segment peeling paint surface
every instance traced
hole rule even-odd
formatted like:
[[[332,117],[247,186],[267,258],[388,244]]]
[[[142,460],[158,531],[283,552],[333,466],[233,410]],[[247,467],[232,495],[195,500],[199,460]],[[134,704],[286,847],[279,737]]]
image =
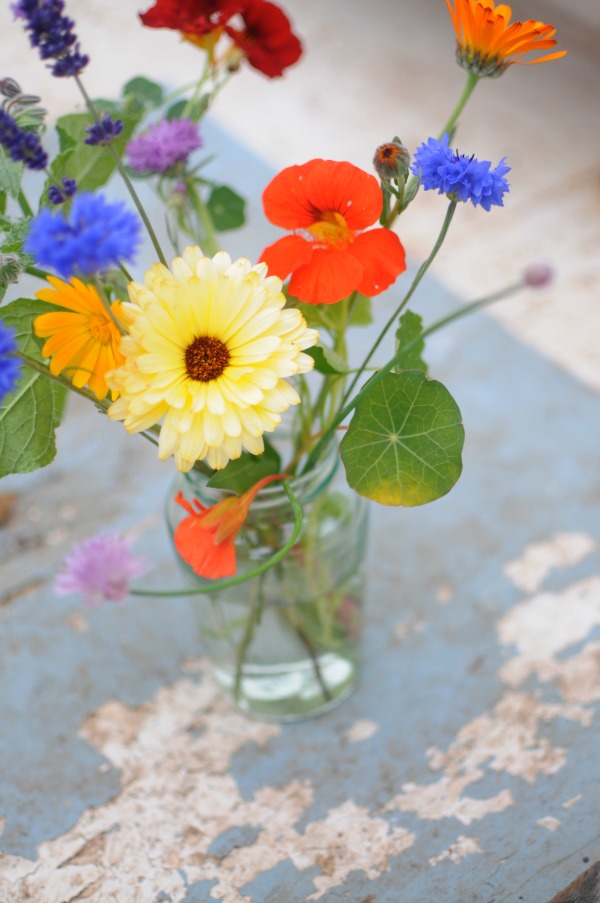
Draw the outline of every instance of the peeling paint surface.
[[[136,532],[137,548],[156,564],[147,581],[155,586],[179,585],[159,513],[171,476],[145,447],[134,454],[128,438],[75,402],[59,439],[69,452],[40,474],[5,481],[13,499],[0,546],[2,729],[0,740],[0,903],[211,903],[300,903],[305,900],[400,903],[422,900],[498,903],[549,899],[582,871],[582,857],[597,858],[599,794],[596,766],[600,752],[600,569],[598,559],[600,480],[596,440],[588,426],[599,422],[600,399],[483,316],[460,324],[431,345],[431,368],[459,400],[468,432],[464,475],[454,491],[434,505],[412,510],[373,509],[362,684],[350,699],[322,719],[281,727],[248,719],[226,704],[214,683],[186,600],[133,598],[123,605],[82,611],[73,599],[54,599],[49,588],[55,568],[73,540],[107,527]],[[428,311],[434,318],[455,303],[434,283],[429,283]],[[264,182],[267,174],[253,161],[245,175],[252,184]],[[565,435],[572,437],[569,456],[564,454]]]

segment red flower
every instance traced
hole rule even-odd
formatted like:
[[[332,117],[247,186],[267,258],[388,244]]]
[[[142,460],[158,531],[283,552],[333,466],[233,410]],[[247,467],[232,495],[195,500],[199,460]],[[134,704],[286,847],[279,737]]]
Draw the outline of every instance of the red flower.
[[[245,0],[242,11],[244,28],[240,31],[228,26],[225,30],[244,54],[250,64],[255,68],[271,78],[283,75],[284,69],[297,61],[302,51],[301,43],[293,33],[288,18],[278,6],[266,0]]]
[[[377,221],[381,213],[383,200],[379,184],[375,177],[346,162],[315,159],[302,165],[287,167],[273,179],[263,193],[263,204],[266,216],[273,223],[286,229],[301,230],[303,234],[295,234],[281,238],[263,251],[260,260],[266,262],[270,273],[284,279],[291,273],[289,292],[301,301],[313,304],[338,302],[354,291],[372,297],[387,289],[405,269],[405,252],[396,234],[385,228],[365,229]]]
[[[150,27],[175,29],[183,33],[186,37],[197,36],[203,36],[220,29],[228,22],[230,18],[241,11],[243,6],[243,0],[156,0],[155,6],[139,16],[143,24]]]
[[[183,496],[180,491],[174,500],[187,510],[189,515],[180,522],[174,534],[175,547],[183,559],[201,576],[212,579],[218,579],[234,575],[236,571],[235,539],[246,518],[251,504],[258,492],[267,484],[275,480],[285,479],[285,475],[269,475],[262,479],[240,496],[229,497],[208,508],[195,499],[190,503]]]

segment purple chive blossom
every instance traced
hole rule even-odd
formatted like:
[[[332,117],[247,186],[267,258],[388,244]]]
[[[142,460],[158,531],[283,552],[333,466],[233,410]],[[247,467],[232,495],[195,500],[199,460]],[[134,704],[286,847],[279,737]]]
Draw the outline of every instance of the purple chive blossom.
[[[474,206],[480,205],[488,212],[492,205],[503,206],[503,194],[509,190],[509,185],[504,176],[510,169],[502,159],[495,169],[491,169],[491,163],[487,161],[478,161],[474,156],[469,157],[461,155],[449,148],[449,138],[446,133],[440,141],[430,138],[416,150],[411,170],[415,175],[419,176],[424,189],[437,189],[440,194],[447,194],[462,202],[471,201]]]
[[[48,189],[48,198],[53,205],[58,205],[63,203],[69,198],[75,196],[77,189],[77,185],[75,179],[63,178],[62,181],[62,189],[55,185],[51,185]]]
[[[0,405],[6,396],[15,388],[20,372],[20,362],[15,353],[18,349],[13,330],[5,325],[0,320]]]
[[[0,143],[8,152],[11,159],[18,162],[23,162],[26,167],[33,170],[42,170],[47,166],[48,156],[41,146],[39,138],[33,133],[20,128],[16,121],[5,111],[0,108]]]
[[[96,121],[93,125],[86,128],[87,137],[83,140],[85,144],[94,146],[101,145],[106,145],[110,143],[122,132],[123,128],[122,120],[118,119],[113,121],[109,114],[102,119]]]
[[[64,0],[19,0],[11,5],[14,16],[24,20],[24,28],[28,32],[31,45],[39,49],[41,59],[55,59],[54,64],[50,67],[53,75],[60,77],[78,75],[89,61],[89,57],[80,53],[77,37],[73,32],[74,22],[63,14],[64,8]]]
[[[92,607],[100,605],[103,601],[122,602],[127,597],[130,579],[141,575],[148,569],[143,558],[134,556],[131,551],[131,541],[116,534],[100,534],[72,547],[71,553],[65,556],[62,569],[56,576],[53,588],[56,595],[82,594],[85,606]]]
[[[102,195],[76,194],[70,210],[66,215],[63,208],[53,212],[48,209],[42,210],[32,221],[29,234],[24,245],[24,250],[31,255],[39,266],[50,268],[66,279],[78,272],[84,275],[91,275],[119,265],[120,261],[131,261],[135,254],[140,240],[141,222],[121,201],[108,202]]]
[[[202,146],[197,124],[187,118],[170,120],[164,119],[155,124],[150,126],[148,132],[137,137],[130,141],[126,148],[126,155],[129,166],[137,173],[162,173],[173,167],[177,163],[186,161],[189,156],[193,151]]]

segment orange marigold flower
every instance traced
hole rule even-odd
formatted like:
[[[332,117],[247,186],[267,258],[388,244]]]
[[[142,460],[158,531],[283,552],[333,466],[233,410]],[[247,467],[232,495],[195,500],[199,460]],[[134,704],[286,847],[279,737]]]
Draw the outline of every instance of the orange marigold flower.
[[[381,189],[376,178],[347,162],[316,159],[303,164],[286,168],[273,179],[263,193],[263,204],[266,216],[275,225],[302,233],[283,237],[263,251],[260,261],[267,264],[269,273],[283,279],[292,273],[288,292],[301,301],[313,304],[328,304],[338,302],[354,291],[370,297],[384,292],[405,269],[405,252],[396,234],[385,228],[366,229],[379,219],[383,201]]]
[[[552,25],[533,20],[510,22],[512,12],[511,7],[505,4],[495,5],[494,0],[455,0],[454,8],[449,0],[445,0],[457,37],[457,60],[462,67],[480,76],[498,76],[512,63],[533,64],[560,58],[568,51],[560,51],[530,60],[521,59],[527,52],[545,50],[555,46],[557,42],[553,38],[556,31]]]
[[[107,372],[124,363],[124,357],[120,350],[121,333],[109,315],[97,291],[94,287],[74,278],[67,282],[49,275],[47,279],[51,286],[36,293],[37,298],[63,309],[46,313],[36,317],[33,324],[37,337],[48,338],[42,349],[43,356],[50,357],[50,371],[55,376],[64,371],[76,388],[87,386],[101,401],[107,395],[108,389],[105,377]],[[114,302],[111,308],[116,317],[121,317],[121,308],[119,302]],[[113,400],[119,395],[114,390],[111,394]]]
[[[228,497],[210,507],[203,506],[196,498],[189,503],[180,491],[174,500],[188,511],[189,516],[184,518],[177,527],[174,536],[175,547],[180,555],[193,569],[198,575],[211,579],[218,579],[234,575],[236,570],[235,539],[247,516],[251,504],[258,492],[266,485],[275,480],[285,479],[285,475],[267,475],[240,496]]]

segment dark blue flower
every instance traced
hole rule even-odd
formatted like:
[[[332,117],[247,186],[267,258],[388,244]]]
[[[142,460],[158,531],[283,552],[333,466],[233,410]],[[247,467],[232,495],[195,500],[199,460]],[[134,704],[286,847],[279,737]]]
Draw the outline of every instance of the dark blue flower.
[[[3,324],[0,319],[0,403],[2,403],[5,397],[15,388],[20,372],[20,362],[15,353],[18,349],[13,330]]]
[[[509,190],[509,184],[504,177],[510,170],[503,158],[493,170],[489,161],[478,161],[474,156],[468,157],[452,150],[449,146],[449,138],[446,133],[440,141],[431,137],[416,150],[411,168],[412,172],[419,177],[424,189],[437,189],[439,193],[451,196],[462,202],[471,201],[474,206],[480,205],[488,212],[493,205],[503,206],[503,194]]]
[[[39,138],[33,133],[20,128],[16,121],[5,111],[0,108],[0,142],[7,150],[12,160],[24,163],[26,167],[35,170],[40,170],[45,168],[48,162],[48,156],[41,146]]]
[[[77,189],[77,185],[75,179],[63,178],[62,181],[62,188],[60,188],[56,185],[51,185],[48,189],[48,198],[53,205],[58,205],[63,203],[69,198],[75,196]]]
[[[94,146],[99,145],[106,145],[113,141],[123,130],[123,122],[119,119],[114,120],[108,115],[97,121],[93,125],[86,128],[87,137],[83,140],[85,144]]]
[[[83,193],[75,196],[71,209],[66,216],[63,209],[53,212],[46,208],[32,221],[30,231],[24,246],[25,251],[33,256],[38,265],[52,269],[66,279],[77,273],[89,275],[117,266],[121,260],[131,261],[139,245],[141,224],[137,216],[120,201],[109,202],[101,195]]]
[[[56,61],[51,67],[52,74],[59,77],[78,75],[89,61],[88,57],[80,53],[77,37],[73,32],[74,22],[63,14],[64,8],[64,0],[18,0],[10,6],[16,18],[23,19],[25,28],[28,33],[31,45],[39,49],[40,56],[43,60],[52,59]]]

